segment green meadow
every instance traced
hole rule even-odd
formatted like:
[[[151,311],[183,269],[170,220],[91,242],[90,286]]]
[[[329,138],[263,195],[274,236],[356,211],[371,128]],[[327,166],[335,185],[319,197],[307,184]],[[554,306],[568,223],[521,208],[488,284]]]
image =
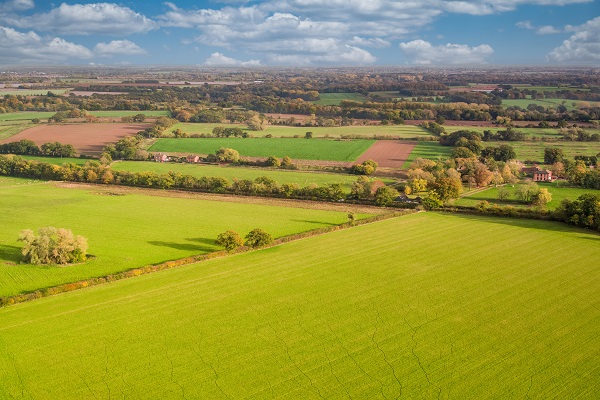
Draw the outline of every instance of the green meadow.
[[[148,195],[135,191],[120,195],[101,189],[60,188],[53,184],[13,178],[1,177],[0,215],[2,215],[2,228],[0,232],[0,297],[97,276],[101,276],[137,267],[219,250],[214,241],[219,233],[232,229],[244,236],[252,229],[259,227],[277,237],[346,222],[347,213],[311,209],[222,201],[216,201]],[[46,225],[71,229],[74,233],[86,237],[89,243],[89,253],[94,256],[85,263],[66,267],[21,265],[20,244],[17,240],[22,229],[37,229]]]
[[[0,140],[8,138],[15,135],[20,132],[34,125],[26,122],[16,121],[2,121],[0,124]]]
[[[89,111],[89,115],[90,114],[97,117],[114,117],[133,116],[139,114],[143,114],[149,117],[170,116],[170,112],[166,110],[147,110],[133,111],[111,110],[108,111]]]
[[[223,399],[230,398],[426,398],[595,398],[600,389],[600,245],[600,235],[551,222],[428,213],[418,213],[256,251],[133,278],[0,309],[0,398],[71,399],[98,398]]]
[[[12,95],[13,96],[44,96],[51,92],[56,95],[61,95],[72,89],[15,89],[13,90],[0,90],[0,96]]]
[[[509,192],[509,197],[501,201],[498,197],[499,188],[493,187],[483,191],[479,191],[456,200],[453,204],[467,206],[475,206],[481,201],[487,201],[493,204],[504,205],[509,205],[519,207],[530,207],[516,199],[515,195],[519,185],[505,185],[504,188]],[[554,210],[561,203],[563,199],[575,200],[580,196],[587,193],[600,193],[599,191],[591,189],[575,188],[563,186],[567,183],[563,181],[553,182],[538,182],[538,187],[548,189],[552,196],[552,200],[547,205],[547,209]]]
[[[349,193],[352,185],[357,179],[357,175],[324,173],[312,172],[304,172],[284,170],[278,170],[258,168],[246,168],[225,166],[202,165],[148,162],[123,161],[114,163],[110,166],[113,170],[120,171],[139,172],[152,171],[160,174],[171,172],[177,172],[186,175],[191,175],[197,177],[223,177],[231,181],[236,178],[240,180],[255,180],[256,178],[265,176],[276,181],[280,184],[297,184],[302,187],[314,184],[321,186],[338,183],[343,185],[345,192]],[[387,183],[392,182],[390,179],[382,179]]]
[[[351,140],[299,139],[253,138],[183,138],[177,139],[163,138],[157,140],[148,150],[155,152],[205,154],[212,154],[221,148],[231,148],[237,150],[241,156],[258,157],[267,157],[272,156],[281,157],[288,156],[293,159],[312,160],[344,161],[350,162],[355,160],[374,143],[374,140]]]
[[[67,157],[63,158],[59,157],[46,157],[38,156],[20,155],[19,157],[29,160],[52,164],[57,165],[62,165],[66,163],[70,163],[78,165],[85,165],[87,161],[95,161],[90,159],[80,158],[71,158]]]
[[[30,121],[35,118],[40,119],[46,119],[54,115],[56,112],[17,112],[13,113],[0,113],[0,121],[19,121],[21,120],[26,121]]]
[[[577,155],[590,156],[594,156],[600,153],[600,142],[571,142],[567,141],[553,142],[534,141],[518,142],[493,142],[483,142],[484,147],[491,146],[498,146],[502,144],[508,144],[513,147],[519,160],[526,161],[533,161],[539,163],[543,163],[544,159],[544,149],[548,147],[557,147],[562,149],[565,157],[571,159]]]
[[[254,137],[263,137],[270,134],[274,137],[297,137],[301,138],[305,137],[306,132],[312,132],[314,138],[323,137],[339,137],[351,135],[363,136],[369,138],[376,136],[386,136],[402,138],[411,138],[419,136],[430,136],[432,135],[418,126],[406,125],[364,125],[333,127],[298,127],[275,125],[268,125],[264,131],[255,131],[249,130],[245,124],[228,124],[206,123],[180,123],[166,130],[171,133],[174,129],[179,129],[189,134],[211,134],[213,129],[218,126],[223,127],[236,127],[241,129],[245,132]]]
[[[332,105],[336,106],[340,104],[341,101],[347,100],[361,102],[368,100],[364,95],[357,93],[319,93],[320,100],[314,101],[315,104],[324,105]]]
[[[420,158],[436,160],[449,158],[452,152],[453,148],[449,146],[444,146],[440,145],[438,141],[420,141],[415,147],[409,156],[403,167],[403,168],[407,168],[415,159]]]

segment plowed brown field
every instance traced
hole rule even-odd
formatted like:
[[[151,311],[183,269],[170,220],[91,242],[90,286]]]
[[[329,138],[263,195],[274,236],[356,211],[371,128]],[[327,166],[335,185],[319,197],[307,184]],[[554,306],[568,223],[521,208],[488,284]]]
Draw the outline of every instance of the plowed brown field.
[[[409,156],[416,145],[416,142],[409,142],[390,140],[378,140],[368,150],[359,157],[355,163],[359,164],[366,160],[370,159],[378,163],[379,167],[388,168],[401,168]]]
[[[148,128],[151,124],[119,123],[86,123],[88,124],[39,125],[21,132],[15,135],[0,141],[0,143],[12,142],[27,139],[31,140],[39,146],[48,142],[59,142],[63,144],[70,144],[74,146],[80,154],[98,155],[107,144],[115,142],[124,137],[134,135],[138,132]]]

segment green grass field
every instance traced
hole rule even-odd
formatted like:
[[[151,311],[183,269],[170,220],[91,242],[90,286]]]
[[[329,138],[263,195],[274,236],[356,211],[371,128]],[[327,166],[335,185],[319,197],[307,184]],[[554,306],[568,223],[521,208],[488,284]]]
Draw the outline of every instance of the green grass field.
[[[11,95],[18,96],[16,95],[27,96],[39,96],[46,95],[50,92],[56,95],[61,95],[72,89],[61,89],[55,88],[57,89],[24,89],[4,90],[0,90],[0,96]]]
[[[537,137],[554,137],[558,138],[563,136],[559,134],[559,129],[555,128],[535,128],[517,127],[513,129],[520,132],[521,132],[528,136]],[[488,130],[495,133],[501,130],[507,130],[503,127],[489,127],[467,126],[445,126],[446,132],[449,133],[461,130],[468,130],[478,132],[483,134],[484,131]],[[592,133],[596,133],[600,132],[600,130],[596,129],[585,130]],[[510,142],[507,144],[511,144]]]
[[[315,104],[324,105],[335,105],[335,106],[339,105],[341,101],[348,100],[361,102],[366,101],[366,97],[364,95],[357,93],[320,93],[320,99],[314,102]]]
[[[139,111],[130,111],[112,110],[107,111],[90,111],[89,114],[98,117],[116,117],[131,116],[139,114],[143,114],[149,117],[170,116],[170,112],[166,110],[161,110]]]
[[[265,157],[274,156],[281,157],[288,156],[294,159],[340,161],[354,161],[373,144],[374,140],[335,140],[313,139],[296,139],[290,138],[286,139],[268,138],[214,138],[202,139],[194,138],[174,139],[158,139],[149,149],[149,151],[158,152],[204,154],[211,154],[223,147],[237,150],[241,156],[258,157]]]
[[[0,124],[0,140],[11,137],[24,130],[34,125],[20,121],[2,121]]]
[[[108,195],[102,191],[59,188],[52,184],[32,184],[27,180],[3,177],[0,211],[2,218],[2,228],[0,232],[0,296],[8,295],[96,276],[100,276],[141,266],[219,250],[214,241],[219,233],[232,229],[244,235],[256,227],[261,227],[276,237],[348,221],[346,213],[309,209],[183,198],[152,196],[136,193],[124,195]],[[22,245],[17,241],[20,230],[37,228],[51,226],[67,228],[89,239],[89,252],[94,258],[82,264],[66,267],[56,267],[20,265],[20,249]]]
[[[168,129],[167,132],[171,132],[176,129],[180,129],[189,134],[210,134],[214,128],[218,126],[225,127],[238,127],[254,137],[263,137],[269,134],[275,137],[295,137],[303,138],[308,131],[312,132],[314,138],[321,137],[341,137],[347,135],[359,135],[369,139],[374,136],[386,136],[402,138],[411,138],[421,136],[430,136],[432,135],[418,126],[404,125],[386,125],[364,126],[322,127],[295,127],[275,125],[270,125],[263,131],[250,131],[245,124],[222,124],[200,123],[180,123]]]
[[[514,148],[517,155],[517,159],[524,161],[526,160],[541,163],[544,161],[544,149],[547,147],[557,147],[562,149],[565,157],[571,159],[577,155],[593,156],[600,153],[600,142],[550,142],[534,141],[532,142],[485,142],[483,147],[492,146],[497,146],[503,144],[509,144]]]
[[[49,157],[33,156],[23,155],[18,156],[25,159],[52,164],[58,165],[62,165],[66,163],[72,163],[78,165],[84,165],[88,161],[95,161],[90,159],[78,158],[71,158]]]
[[[0,398],[70,399],[119,397],[172,399],[279,398],[462,398],[594,398],[600,389],[600,264],[600,235],[557,223],[429,213],[419,213],[253,252],[131,279],[0,309]]]
[[[116,162],[111,165],[112,170],[136,172],[151,171],[158,173],[178,172],[185,175],[191,175],[197,177],[223,177],[229,180],[236,178],[242,180],[246,179],[250,180],[254,180],[259,177],[266,176],[281,184],[297,184],[302,187],[314,184],[321,186],[325,186],[329,184],[338,183],[342,184],[346,193],[349,193],[352,185],[357,179],[357,175],[322,173],[293,171],[283,170],[276,170],[256,168],[247,168],[224,166],[201,165],[147,162],[140,162],[125,161],[121,162]],[[389,183],[393,181],[389,179],[383,179],[384,182]]]
[[[526,110],[529,104],[533,104],[547,108],[555,108],[560,105],[564,103],[565,107],[569,110],[574,110],[579,102],[580,101],[565,99],[557,99],[547,98],[543,99],[538,99],[534,100],[530,99],[506,99],[501,102],[504,107],[518,106]],[[600,104],[599,102],[585,102],[591,104]]]
[[[487,201],[493,204],[504,205],[510,205],[518,207],[529,207],[516,199],[515,194],[519,185],[506,185],[505,187],[510,193],[509,198],[502,201],[498,200],[498,192],[499,188],[490,188],[484,191],[474,193],[456,200],[453,204],[467,206],[475,206],[481,201]],[[553,210],[560,204],[563,199],[575,200],[580,196],[586,193],[600,193],[598,190],[566,187],[562,187],[565,183],[559,181],[558,186],[556,182],[549,183],[545,182],[538,182],[539,187],[548,189],[552,196],[552,201],[547,204],[548,209]]]
[[[436,160],[449,158],[452,152],[453,148],[449,146],[443,146],[438,143],[440,142],[427,142],[423,141],[418,143],[413,150],[409,156],[403,167],[403,168],[407,168],[416,158],[420,158]]]
[[[42,119],[46,119],[54,115],[56,112],[17,112],[15,113],[8,113],[0,114],[0,121],[17,121],[21,120],[26,121],[30,121],[35,118]]]

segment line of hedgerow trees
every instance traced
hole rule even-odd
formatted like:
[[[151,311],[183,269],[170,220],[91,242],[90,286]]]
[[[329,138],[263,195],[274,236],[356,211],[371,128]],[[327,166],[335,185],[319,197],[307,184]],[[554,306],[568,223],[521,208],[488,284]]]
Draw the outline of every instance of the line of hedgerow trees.
[[[353,199],[368,203],[373,202],[378,205],[384,206],[391,205],[399,194],[395,189],[363,176],[353,185],[350,195],[345,193],[341,184],[334,183],[324,186],[312,185],[301,187],[296,184],[281,184],[266,176],[259,177],[254,180],[233,179],[231,181],[223,177],[197,177],[172,171],[164,174],[159,174],[150,171],[142,172],[114,171],[108,166],[91,160],[82,166],[71,163],[57,165],[31,160],[27,160],[15,155],[0,155],[0,175],[14,176],[38,179],[110,184],[167,189],[183,189],[217,193],[225,193],[290,198],[309,199],[331,201],[341,201],[347,199]]]

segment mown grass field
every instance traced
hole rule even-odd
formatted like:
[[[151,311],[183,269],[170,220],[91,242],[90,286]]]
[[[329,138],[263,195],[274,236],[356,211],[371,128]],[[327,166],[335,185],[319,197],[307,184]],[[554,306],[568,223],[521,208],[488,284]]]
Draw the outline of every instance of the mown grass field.
[[[20,121],[2,121],[0,124],[0,140],[11,137],[24,130],[34,125],[29,123]]]
[[[514,130],[521,132],[528,136],[533,136],[542,137],[547,136],[562,137],[559,132],[559,129],[555,128],[537,128],[515,127]],[[491,127],[469,126],[445,126],[446,132],[450,133],[461,130],[466,130],[478,132],[483,134],[484,131],[488,130],[495,133],[501,130],[506,130],[506,127]],[[594,129],[586,130],[587,131],[594,133],[600,132],[600,130]]]
[[[157,152],[200,154],[212,154],[221,148],[231,148],[237,150],[241,156],[258,157],[267,157],[272,156],[281,157],[288,156],[293,159],[339,161],[351,162],[355,160],[375,142],[374,140],[336,140],[293,138],[284,139],[270,138],[208,138],[204,139],[194,138],[173,139],[167,138],[157,139],[148,151]]]
[[[416,158],[420,158],[436,160],[449,158],[452,152],[453,148],[449,146],[443,146],[436,142],[424,141],[418,143],[413,150],[402,168],[407,168]]]
[[[275,125],[268,125],[264,131],[255,131],[249,130],[245,124],[222,124],[200,123],[179,123],[166,131],[171,132],[176,129],[180,129],[189,134],[210,134],[214,128],[218,126],[225,127],[237,127],[241,129],[254,137],[263,137],[270,134],[274,137],[296,137],[301,138],[305,137],[306,132],[312,132],[314,138],[321,137],[340,137],[348,135],[359,135],[370,139],[374,136],[386,136],[402,138],[411,138],[421,136],[430,136],[432,135],[418,126],[404,125],[385,125],[363,126],[323,127],[295,127]]]
[[[366,100],[366,97],[364,95],[357,93],[319,93],[320,100],[314,101],[315,104],[324,105],[335,105],[335,106],[339,105],[341,101],[348,100],[361,102]]]
[[[2,218],[2,228],[0,232],[0,297],[95,276],[100,276],[141,266],[213,251],[221,249],[213,243],[218,234],[230,229],[237,231],[243,236],[256,227],[261,227],[276,237],[348,221],[346,213],[311,209],[288,207],[243,203],[145,195],[136,191],[123,195],[112,195],[105,190],[91,190],[59,188],[55,184],[39,182],[32,184],[27,180],[3,177],[0,211]],[[87,238],[89,243],[89,253],[96,257],[82,264],[65,267],[19,265],[21,244],[17,240],[22,229],[36,229],[46,226],[64,227]]]
[[[270,178],[281,184],[297,184],[302,187],[314,184],[321,186],[337,183],[342,184],[346,193],[349,193],[352,185],[358,179],[357,175],[290,171],[255,168],[247,168],[222,166],[146,162],[123,161],[112,163],[111,168],[117,171],[126,171],[135,172],[152,171],[158,173],[178,172],[185,175],[191,175],[197,177],[223,177],[231,181],[235,178],[242,180],[254,180],[259,177],[265,176]],[[393,181],[389,179],[383,179],[384,182],[389,183]]]
[[[0,114],[0,121],[17,121],[21,120],[26,121],[30,121],[35,118],[42,119],[46,119],[54,115],[56,112],[16,112],[14,113],[6,113]]]
[[[600,389],[600,264],[600,235],[573,229],[559,223],[427,213],[419,213],[253,252],[130,279],[0,309],[0,398],[72,399],[120,397],[173,399],[188,398],[364,398],[594,398]]]
[[[483,147],[492,146],[498,146],[502,144],[508,144],[513,147],[519,160],[526,161],[532,161],[540,163],[543,163],[544,159],[544,149],[547,147],[557,147],[562,149],[565,157],[571,159],[577,155],[593,156],[600,153],[600,142],[551,142],[533,141],[531,142],[485,142]]]
[[[507,185],[503,186],[509,191],[509,197],[502,201],[498,200],[498,192],[499,188],[492,187],[484,191],[474,193],[470,195],[455,200],[454,204],[466,206],[475,206],[481,201],[487,201],[493,204],[504,205],[509,205],[517,207],[531,207],[517,200],[515,195],[519,185],[515,185]],[[600,193],[599,191],[591,189],[565,187],[566,183],[560,181],[558,182],[537,182],[539,187],[548,189],[552,196],[552,200],[547,205],[547,209],[554,210],[561,203],[563,199],[575,200],[580,196],[587,193]]]

